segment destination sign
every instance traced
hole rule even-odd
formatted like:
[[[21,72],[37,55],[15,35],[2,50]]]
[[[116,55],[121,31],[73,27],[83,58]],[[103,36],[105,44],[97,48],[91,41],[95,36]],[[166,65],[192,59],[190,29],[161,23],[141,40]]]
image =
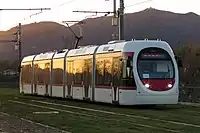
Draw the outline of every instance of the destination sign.
[[[144,53],[140,54],[139,58],[142,59],[169,59],[170,58],[169,55],[162,53]]]

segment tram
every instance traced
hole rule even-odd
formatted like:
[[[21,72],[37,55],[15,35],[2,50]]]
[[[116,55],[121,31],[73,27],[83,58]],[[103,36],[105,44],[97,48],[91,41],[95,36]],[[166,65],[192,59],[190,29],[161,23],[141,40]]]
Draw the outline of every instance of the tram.
[[[20,84],[20,93],[44,96],[68,98],[72,99],[87,100],[95,102],[102,102],[123,105],[166,104],[177,104],[179,95],[179,71],[178,71],[180,64],[176,59],[172,49],[167,42],[159,40],[134,40],[130,41],[112,41],[102,45],[96,46],[86,46],[70,50],[66,49],[59,51],[53,51],[24,57],[21,63]]]

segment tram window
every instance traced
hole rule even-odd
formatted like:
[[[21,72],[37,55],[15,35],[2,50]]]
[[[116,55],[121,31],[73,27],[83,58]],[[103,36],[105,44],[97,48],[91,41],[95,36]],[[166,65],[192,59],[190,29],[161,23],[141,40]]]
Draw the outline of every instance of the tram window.
[[[34,63],[34,84],[38,83],[38,77],[39,67],[37,63]]]
[[[84,60],[74,60],[73,70],[74,76],[74,84],[76,84],[81,85],[83,80],[83,74],[84,64]]]
[[[114,57],[113,60],[113,85],[115,86],[119,86],[122,72],[121,73],[122,67],[122,63],[121,59],[120,61],[121,57]]]
[[[42,72],[43,70],[43,63],[40,62],[42,61],[38,62],[37,66],[38,65],[37,71],[36,75],[37,74],[36,76],[38,84],[42,84],[45,82],[43,80],[44,76]]]
[[[22,83],[26,83],[26,65],[23,65],[22,68],[22,74],[21,81]]]
[[[30,84],[31,84],[32,78],[32,66],[33,65],[30,64],[26,65],[27,69],[27,73],[24,74],[27,74],[27,83]]]
[[[73,79],[73,61],[67,61],[67,76],[66,80],[68,81],[66,81],[67,85],[72,85]]]
[[[51,83],[56,84],[58,85],[63,84],[63,75],[64,63],[64,59],[54,59],[53,62],[52,78],[53,82]]]
[[[50,61],[39,61],[37,62],[38,66],[36,69],[36,75],[35,75],[37,80],[39,84],[49,84],[50,82]]]
[[[50,63],[46,62],[48,63],[45,63],[44,74],[44,84],[49,84],[50,82]]]
[[[112,58],[105,58],[104,61],[104,70],[105,74],[104,81],[104,85],[110,85],[112,81]]]
[[[21,82],[27,84],[31,84],[32,78],[32,68],[31,61],[30,63],[26,63],[22,65],[22,71],[21,78]]]
[[[83,80],[85,85],[90,85],[91,84],[91,80],[92,68],[92,59],[89,59],[85,60],[84,68],[85,67],[83,75]]]
[[[122,86],[136,86],[133,74],[133,56],[131,55],[124,55],[123,58],[123,70],[122,79],[122,83],[121,81]]]
[[[44,82],[43,78],[44,80],[43,68],[43,63],[38,63],[38,74],[37,72],[38,76],[37,74],[38,82],[39,84],[43,84]]]
[[[102,58],[97,58],[96,61],[96,84],[99,85],[104,85],[104,59]]]
[[[102,58],[97,58],[96,61],[96,84],[99,85],[109,85],[107,86],[111,85],[112,79],[112,58],[105,58],[102,56],[103,57],[99,56]]]

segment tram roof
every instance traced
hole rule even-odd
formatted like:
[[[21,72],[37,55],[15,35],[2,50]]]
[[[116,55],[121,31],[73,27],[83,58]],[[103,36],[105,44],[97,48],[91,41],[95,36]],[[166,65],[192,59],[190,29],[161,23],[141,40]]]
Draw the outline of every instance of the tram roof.
[[[67,53],[67,57],[77,56],[82,55],[93,55],[96,49],[97,49],[96,53],[106,53],[110,52],[123,51],[123,50],[126,46],[126,45],[130,48],[128,45],[132,45],[130,46],[133,47],[137,48],[138,46],[141,47],[141,45],[144,46],[159,46],[168,47],[166,42],[165,41],[157,40],[150,40],[146,39],[144,40],[130,40],[132,41],[119,40],[111,41],[106,44],[100,45],[101,46],[93,45],[83,46],[77,49],[72,49],[70,50],[66,49],[59,51],[53,51],[37,54],[39,55],[31,55],[23,58],[22,62],[33,61],[33,59],[36,60],[41,60],[52,59],[52,56],[54,59],[59,58],[64,58],[66,55]]]
[[[33,60],[36,55],[29,55],[31,56],[27,56],[22,59],[22,63],[27,62],[33,61]]]
[[[77,49],[73,49],[68,52],[67,57],[69,57],[81,55],[93,55],[95,51],[95,49],[99,46],[92,45],[94,46],[89,46],[81,47]]]
[[[68,52],[69,50],[68,49],[64,49],[64,50],[57,51],[54,56],[53,58],[56,59],[60,58],[64,58]]]
[[[49,51],[51,52],[41,53],[37,55],[36,56],[34,60],[34,61],[43,60],[47,60],[52,59],[53,55],[57,52],[53,51]]]

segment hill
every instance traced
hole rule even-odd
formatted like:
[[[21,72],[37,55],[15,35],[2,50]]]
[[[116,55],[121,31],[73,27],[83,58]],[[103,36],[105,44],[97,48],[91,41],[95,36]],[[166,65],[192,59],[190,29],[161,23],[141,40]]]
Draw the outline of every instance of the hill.
[[[167,41],[173,47],[183,44],[193,43],[194,44],[200,44],[200,17],[196,14],[192,13],[180,14],[148,8],[148,9],[139,12],[126,14],[125,17],[125,40],[138,39],[142,39],[146,38],[151,39],[161,39]],[[23,56],[31,54],[34,54],[55,49],[72,48],[72,44],[76,40],[67,27],[54,22],[41,22],[39,23],[34,23],[22,26],[22,52]],[[112,27],[111,24],[112,20],[110,19],[113,17],[105,17],[92,18],[84,20],[86,22],[83,26],[83,40],[81,40],[80,45],[91,44],[102,44],[112,40],[112,35],[113,31],[117,31],[117,28]],[[0,48],[1,60],[6,59],[13,60],[17,59],[17,51],[14,50],[14,45],[10,43],[1,43]],[[16,30],[16,26],[7,31],[0,31],[0,39],[12,39],[12,35]],[[78,29],[77,25],[73,25],[72,28],[78,34]]]

